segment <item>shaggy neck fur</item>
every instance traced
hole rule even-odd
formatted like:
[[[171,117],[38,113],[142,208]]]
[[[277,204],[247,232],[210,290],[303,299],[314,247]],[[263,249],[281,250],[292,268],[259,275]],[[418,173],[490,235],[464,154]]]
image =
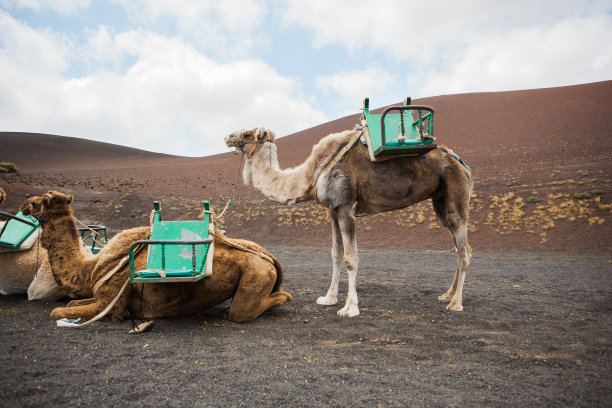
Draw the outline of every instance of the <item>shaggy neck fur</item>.
[[[247,158],[243,172],[243,179],[245,184],[251,184],[268,198],[276,202],[288,205],[312,199],[311,191],[324,167],[333,157],[350,139],[354,132],[349,130],[341,133],[329,135],[314,146],[311,154],[304,163],[292,168],[281,170],[278,161],[276,145],[270,142],[266,142],[253,154],[251,158]]]
[[[70,206],[60,211],[54,211],[52,216],[42,222],[43,230],[41,237],[41,245],[47,249],[48,256],[55,279],[71,291],[77,291],[82,289],[85,285],[89,286],[89,274],[86,272],[92,270],[96,261],[96,257],[92,255],[87,255],[83,250],[83,246]]]

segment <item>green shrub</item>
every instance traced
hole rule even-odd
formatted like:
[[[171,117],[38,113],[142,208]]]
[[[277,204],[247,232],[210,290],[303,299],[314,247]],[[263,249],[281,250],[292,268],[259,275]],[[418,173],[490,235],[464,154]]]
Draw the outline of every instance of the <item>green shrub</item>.
[[[19,170],[17,166],[13,163],[9,162],[0,162],[0,173],[15,173],[19,172]]]
[[[535,204],[539,202],[539,198],[535,196],[531,196],[526,200],[530,203]]]
[[[586,193],[575,193],[573,196],[574,198],[579,199],[586,199],[591,198],[591,196],[590,194],[585,192]]]

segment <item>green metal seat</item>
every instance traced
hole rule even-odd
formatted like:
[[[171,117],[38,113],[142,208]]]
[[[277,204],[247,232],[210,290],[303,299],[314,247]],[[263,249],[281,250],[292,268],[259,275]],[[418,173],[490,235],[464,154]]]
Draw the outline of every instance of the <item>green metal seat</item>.
[[[3,212],[0,212],[0,217],[7,219],[6,221],[0,230],[0,248],[5,248],[14,250],[23,249],[30,249],[28,248],[20,248],[24,243],[39,227],[39,222],[35,217],[23,215],[21,211],[15,215]]]
[[[210,202],[204,201],[204,220],[180,221],[163,221],[161,215],[161,207],[159,202],[154,202],[154,215],[150,239],[137,241],[130,248],[130,281],[135,282],[191,282],[200,280],[212,273],[212,263],[214,228],[211,217]],[[135,271],[134,260],[135,253],[140,246],[148,247],[147,265],[146,269]]]
[[[437,148],[433,134],[433,123],[434,109],[428,106],[410,105],[412,99],[406,98],[403,106],[394,106],[384,109],[381,114],[372,114],[369,110],[369,98],[365,98],[361,120],[370,155],[371,161],[381,161],[400,156],[419,156]],[[413,112],[417,114],[417,118],[413,118]],[[389,113],[396,111],[400,113]],[[426,114],[422,115],[424,110]]]
[[[79,228],[78,229],[81,235],[81,238],[85,246],[94,254],[99,253],[103,247],[108,241],[107,236],[107,230],[105,226],[97,225],[88,225],[87,227]],[[96,246],[96,243],[101,244],[97,241],[98,235],[103,236],[103,241],[102,246]],[[91,243],[89,242],[91,239]]]

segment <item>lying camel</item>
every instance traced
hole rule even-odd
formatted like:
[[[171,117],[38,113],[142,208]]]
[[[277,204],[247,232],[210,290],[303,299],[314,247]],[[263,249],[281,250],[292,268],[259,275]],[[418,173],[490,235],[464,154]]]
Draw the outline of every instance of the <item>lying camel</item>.
[[[35,231],[23,246],[30,248],[25,250],[16,250],[5,248],[0,248],[0,295],[22,295],[27,293],[30,300],[55,300],[65,296],[66,292],[55,283],[45,249],[39,246],[39,231]],[[5,191],[0,187],[0,205],[5,201],[6,197]],[[39,283],[34,287],[30,286],[35,279]],[[0,220],[0,231],[5,223]]]
[[[282,305],[292,300],[291,294],[279,290],[282,281],[283,271],[279,261],[254,242],[227,238],[216,229],[214,242],[213,271],[212,275],[194,283],[164,283],[130,284],[104,319],[112,321],[121,321],[128,308],[141,318],[150,318],[194,314],[219,304],[228,299],[232,299],[227,318],[235,322],[245,322],[254,319],[270,308]],[[50,316],[57,318],[80,318],[89,320],[105,309],[117,296],[129,277],[129,265],[125,265],[103,283],[97,285],[129,252],[130,247],[135,241],[144,239],[150,233],[150,227],[139,227],[123,231],[112,238],[99,254],[99,259],[89,273],[70,273],[63,267],[67,257],[77,251],[78,233],[70,204],[74,198],[70,195],[49,191],[49,193],[27,199],[21,207],[22,213],[34,215],[44,226],[40,244],[47,249],[55,279],[64,287],[71,291],[86,289],[93,293],[93,298],[70,301],[67,306],[54,309]],[[140,271],[146,267],[147,251],[140,251],[135,256],[135,268]]]

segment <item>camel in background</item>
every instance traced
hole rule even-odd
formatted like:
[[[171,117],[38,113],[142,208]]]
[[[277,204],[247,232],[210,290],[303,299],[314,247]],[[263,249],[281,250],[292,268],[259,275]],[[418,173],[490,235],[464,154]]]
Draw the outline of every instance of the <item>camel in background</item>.
[[[442,147],[432,151],[421,157],[401,157],[375,163],[370,160],[367,147],[359,143],[353,144],[337,162],[333,163],[335,157],[356,135],[355,130],[329,135],[320,140],[304,163],[292,168],[281,170],[279,166],[274,132],[261,128],[235,132],[225,137],[225,144],[246,157],[243,172],[244,183],[253,186],[271,200],[288,205],[310,200],[314,200],[328,208],[332,226],[332,248],[333,268],[331,284],[326,295],[318,298],[317,303],[321,305],[333,305],[337,303],[339,275],[343,260],[348,272],[349,288],[345,306],[337,312],[341,316],[357,316],[359,312],[355,281],[358,265],[355,217],[400,209],[431,198],[434,209],[441,223],[449,230],[458,255],[458,263],[453,282],[448,291],[439,297],[439,301],[448,302],[447,310],[462,311],[462,290],[471,256],[471,251],[467,237],[470,198],[473,182],[470,170],[450,149]]]
[[[161,317],[194,314],[212,307],[232,298],[227,318],[235,322],[244,322],[254,319],[270,308],[282,305],[292,300],[291,295],[279,289],[284,275],[279,261],[256,244],[249,241],[227,238],[216,230],[214,239],[213,274],[196,282],[131,284],[123,293],[105,318],[112,321],[121,321],[128,308],[141,318]],[[67,306],[54,309],[50,316],[57,318],[80,318],[89,320],[105,309],[117,296],[129,278],[129,264],[119,268],[116,273],[108,278],[107,273],[117,266],[128,254],[131,245],[136,241],[145,239],[150,232],[150,227],[139,227],[126,230],[115,235],[99,253],[99,257],[89,271],[76,270],[74,274],[66,267],[73,256],[78,256],[79,236],[71,207],[73,196],[51,191],[46,194],[28,198],[21,207],[23,214],[36,216],[43,228],[41,243],[47,250],[55,279],[71,292],[85,289],[93,294],[91,298],[71,301]],[[146,267],[147,251],[139,251],[135,257],[135,268],[140,271]],[[235,247],[248,248],[241,251]]]
[[[27,294],[29,300],[55,300],[65,296],[66,292],[55,283],[45,248],[40,248],[39,241],[40,229],[38,229],[22,244],[22,248],[29,248],[24,250],[18,249],[0,248],[0,295],[20,295]],[[6,200],[6,192],[0,187],[0,206]],[[5,222],[0,220],[0,231]],[[33,281],[37,281],[38,285],[32,286]]]

